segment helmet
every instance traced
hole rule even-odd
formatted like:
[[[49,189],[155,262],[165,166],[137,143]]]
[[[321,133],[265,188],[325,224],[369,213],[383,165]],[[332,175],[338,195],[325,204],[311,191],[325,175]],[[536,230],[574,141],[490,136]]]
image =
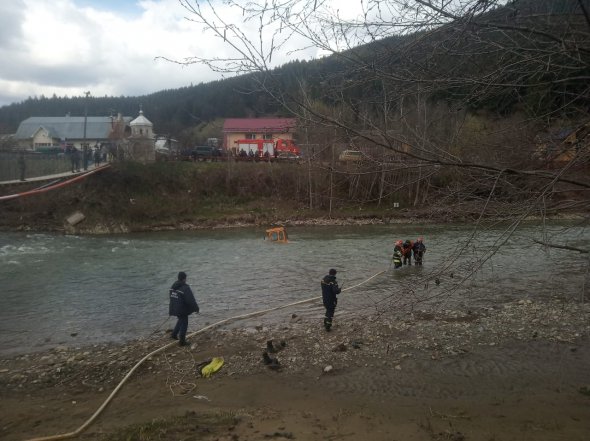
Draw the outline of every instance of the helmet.
[[[332,269],[329,270],[329,274],[331,275],[335,275],[337,274],[337,270],[332,268]]]
[[[396,246],[401,246],[403,245],[403,241],[401,240],[397,240],[395,243]]]

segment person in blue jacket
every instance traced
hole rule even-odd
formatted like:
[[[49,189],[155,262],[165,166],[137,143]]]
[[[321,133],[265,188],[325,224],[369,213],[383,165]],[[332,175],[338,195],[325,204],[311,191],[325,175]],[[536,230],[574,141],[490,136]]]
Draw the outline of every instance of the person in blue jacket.
[[[323,304],[326,309],[324,324],[326,331],[330,331],[332,325],[332,321],[335,311],[337,303],[337,296],[341,291],[336,280],[336,275],[337,271],[334,269],[330,269],[329,274],[324,277],[321,282]]]
[[[186,282],[187,277],[186,273],[181,271],[178,275],[178,280],[174,282],[169,291],[169,316],[177,316],[177,322],[175,327],[171,334],[171,338],[179,340],[179,345],[184,346],[188,344],[186,340],[186,335],[188,327],[188,316],[193,313],[199,313],[199,308],[192,291],[190,287]]]
[[[423,242],[423,237],[419,237],[413,245],[413,249],[414,259],[416,265],[422,265],[423,261],[423,257],[426,252],[426,248]]]

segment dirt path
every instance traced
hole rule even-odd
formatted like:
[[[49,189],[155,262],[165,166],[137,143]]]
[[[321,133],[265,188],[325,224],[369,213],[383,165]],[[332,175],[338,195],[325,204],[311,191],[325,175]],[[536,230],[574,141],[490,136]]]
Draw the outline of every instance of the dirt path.
[[[514,303],[472,318],[421,312],[405,318],[339,323],[330,334],[321,331],[319,323],[310,323],[289,316],[281,326],[216,331],[194,340],[190,348],[175,347],[145,363],[90,429],[79,439],[148,439],[259,440],[263,439],[332,440],[586,440],[590,429],[590,336],[588,306],[557,301],[542,304]],[[151,349],[170,341],[165,335],[150,341],[135,342],[124,346],[101,345],[90,348],[61,348],[45,353],[0,360],[1,404],[0,438],[16,440],[74,430],[94,412],[134,362]],[[195,364],[221,354],[227,364],[208,380],[195,375]],[[280,361],[281,369],[268,369],[261,356],[269,338],[275,348],[285,347],[272,356]],[[145,438],[125,438],[126,427],[141,423]],[[539,314],[546,318],[539,324]]]

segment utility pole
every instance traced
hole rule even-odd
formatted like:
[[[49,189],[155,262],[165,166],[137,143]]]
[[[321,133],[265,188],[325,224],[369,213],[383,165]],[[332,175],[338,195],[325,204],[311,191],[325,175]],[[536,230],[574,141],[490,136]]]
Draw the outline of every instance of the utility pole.
[[[88,166],[88,146],[86,141],[87,131],[87,124],[88,102],[88,98],[91,92],[89,91],[84,92],[85,96],[84,124],[83,135],[83,162],[84,170],[87,170]]]

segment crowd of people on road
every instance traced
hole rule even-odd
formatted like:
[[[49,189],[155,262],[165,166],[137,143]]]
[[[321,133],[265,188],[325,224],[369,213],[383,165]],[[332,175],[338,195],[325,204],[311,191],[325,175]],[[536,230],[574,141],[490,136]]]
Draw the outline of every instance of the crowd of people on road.
[[[65,150],[65,154],[70,157],[71,167],[71,172],[73,173],[81,171],[81,167],[87,171],[90,160],[92,159],[95,167],[99,167],[102,162],[106,162],[107,158],[107,149],[96,145],[93,148],[89,147],[84,147],[81,151],[73,145],[68,145]]]
[[[247,152],[242,148],[239,152],[238,157],[243,160],[247,159],[256,161],[263,160],[268,161],[271,157],[271,155],[267,149],[262,153],[258,150],[250,150]],[[276,160],[278,156],[278,152],[276,149],[272,157]]]

